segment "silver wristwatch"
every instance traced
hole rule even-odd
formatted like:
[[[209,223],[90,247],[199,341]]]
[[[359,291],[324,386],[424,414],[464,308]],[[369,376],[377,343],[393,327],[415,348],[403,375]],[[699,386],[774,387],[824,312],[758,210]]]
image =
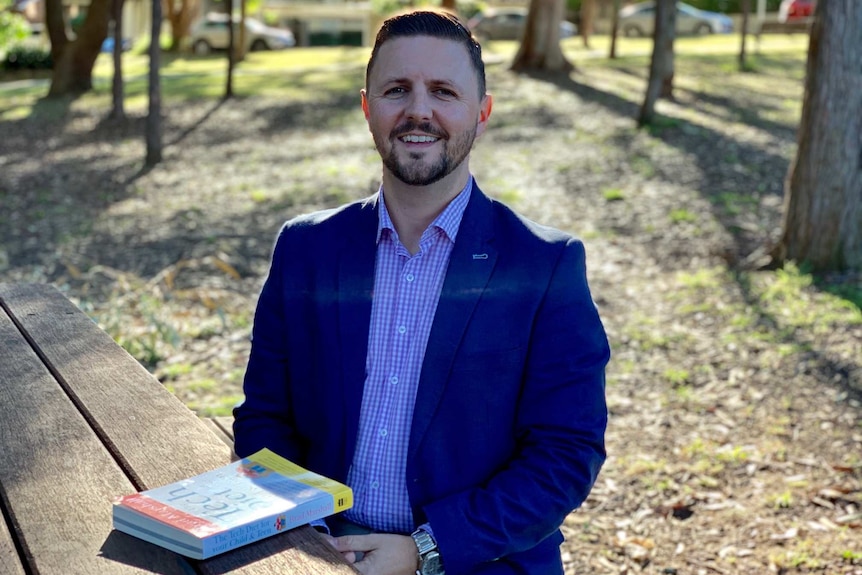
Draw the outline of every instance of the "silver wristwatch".
[[[425,530],[421,528],[412,533],[412,537],[417,547],[419,555],[419,566],[415,575],[445,575],[440,555],[438,551],[436,542],[432,536]]]

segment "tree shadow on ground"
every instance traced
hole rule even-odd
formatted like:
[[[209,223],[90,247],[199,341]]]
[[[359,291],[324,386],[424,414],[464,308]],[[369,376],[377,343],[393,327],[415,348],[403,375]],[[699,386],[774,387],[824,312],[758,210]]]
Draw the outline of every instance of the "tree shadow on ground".
[[[831,356],[817,348],[804,338],[799,330],[791,330],[782,327],[776,315],[765,308],[752,284],[750,275],[745,273],[735,273],[734,277],[751,314],[756,320],[755,325],[760,325],[777,335],[779,343],[790,344],[802,350],[797,369],[803,370],[822,382],[838,387],[846,397],[862,402],[862,365]]]
[[[780,224],[780,210],[784,193],[783,184],[790,164],[785,157],[759,143],[736,139],[702,124],[696,124],[686,119],[659,115],[654,125],[642,128],[654,138],[687,154],[694,160],[703,180],[690,183],[708,203],[712,216],[732,238],[733,246],[721,254],[731,269],[748,269],[766,264],[771,247],[777,239],[777,229],[754,229],[743,219],[768,196],[775,225]],[[575,81],[572,75],[533,73],[527,77],[553,84],[562,90],[573,93],[586,102],[596,103],[623,117],[630,117],[634,126],[640,110],[638,105],[617,95]],[[682,90],[726,113],[721,113],[732,121],[752,125],[789,144],[796,139],[796,127],[760,118],[760,110],[745,111],[729,97]],[[862,306],[862,283],[850,276],[815,276],[814,287],[842,298],[858,307]],[[614,137],[615,146],[630,150],[638,131],[623,132]],[[663,258],[658,264],[668,269],[684,266],[688,259],[683,251],[678,258]],[[660,164],[655,164],[654,168],[657,179],[670,182],[676,179]],[[743,114],[745,119],[738,119],[736,114]]]
[[[783,191],[780,185],[787,168],[787,159],[751,143],[742,142],[702,125],[695,124],[685,119],[659,117],[655,125],[644,129],[653,137],[672,147],[683,150],[695,161],[703,180],[692,183],[703,197],[709,201],[713,215],[725,228],[733,239],[732,260],[741,260],[758,248],[766,238],[749,233],[737,223],[734,212],[721,208],[725,204],[719,196],[722,192],[736,188],[745,193],[781,195]],[[552,83],[561,89],[573,93],[583,100],[601,105],[622,117],[630,117],[634,128],[640,109],[639,105],[618,96],[575,81],[568,75],[530,74],[531,78]],[[624,149],[629,149],[639,132],[622,132],[614,138],[614,143]],[[661,164],[653,166],[659,179],[673,181],[673,177]],[[745,159],[745,169],[741,174],[728,169],[728,163],[736,164]],[[773,184],[765,189],[757,189],[763,181]]]

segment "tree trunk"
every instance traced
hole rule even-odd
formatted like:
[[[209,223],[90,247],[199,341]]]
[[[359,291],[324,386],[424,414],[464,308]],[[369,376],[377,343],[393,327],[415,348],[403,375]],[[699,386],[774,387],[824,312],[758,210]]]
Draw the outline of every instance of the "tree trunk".
[[[563,0],[531,0],[524,33],[519,49],[512,64],[511,69],[515,71],[528,71],[569,72],[575,67],[565,58],[560,45],[560,26],[563,14]]]
[[[180,0],[180,4],[178,8],[175,0],[164,0],[163,11],[169,22],[172,36],[170,51],[175,52],[181,48],[183,39],[190,35],[191,27],[194,21],[198,17],[200,10],[200,0]]]
[[[124,90],[122,66],[122,52],[123,48],[122,41],[123,35],[122,16],[124,0],[113,0],[112,13],[112,17],[114,24],[113,38],[114,36],[113,57],[114,71],[112,85],[112,103],[113,105],[110,117],[117,119],[121,119],[125,118],[124,104]]]
[[[228,27],[228,33],[229,37],[227,55],[228,64],[227,73],[225,94],[223,99],[228,99],[233,97],[233,77],[235,58],[235,28],[232,21],[233,7],[233,0],[227,0],[227,9],[229,26]]]
[[[614,59],[618,56],[616,52],[618,34],[619,24],[619,13],[621,0],[614,0],[612,19],[611,41],[609,58]]]
[[[741,3],[742,14],[741,37],[741,44],[739,58],[739,69],[742,73],[747,70],[746,53],[746,42],[747,38],[750,8],[750,0],[742,0]]]
[[[59,61],[61,55],[70,41],[66,32],[66,26],[64,17],[62,0],[45,0],[45,12],[46,26],[51,46],[51,54],[54,62]]]
[[[779,262],[787,259],[810,265],[815,271],[862,270],[862,42],[862,3],[858,0],[826,0],[817,3],[808,54],[806,83],[796,157],[790,168],[785,185],[785,201],[782,239],[774,255]]]
[[[457,12],[456,0],[441,0],[441,9],[454,13],[458,13]]]
[[[150,168],[161,162],[163,145],[161,111],[160,72],[160,34],[162,19],[161,2],[155,0],[152,4],[152,22],[149,52],[150,65],[149,72],[149,86],[148,90],[149,106],[146,124],[146,154],[145,165]]]
[[[110,14],[111,0],[92,0],[78,37],[73,41],[68,41],[64,31],[60,34],[54,29],[58,24],[56,10],[56,6],[52,8],[52,15],[46,16],[52,41],[52,54],[55,63],[51,86],[48,93],[48,97],[56,97],[81,94],[92,89],[92,70],[102,44],[107,36]],[[54,35],[60,35],[58,47],[53,45]],[[59,19],[65,29],[65,23],[62,17],[61,5]]]
[[[676,0],[657,0],[655,4],[655,19],[654,44],[649,77],[645,98],[638,121],[641,126],[650,124],[654,121],[656,101],[661,97],[673,100],[674,52],[673,48],[675,33],[676,7]]]
[[[580,11],[580,18],[579,31],[582,38],[584,47],[589,48],[589,38],[593,31],[596,9],[596,0],[582,0]]]
[[[236,48],[236,62],[240,62],[244,61],[246,55],[247,49],[246,11],[246,0],[239,0],[240,4],[240,13],[239,34],[238,45]]]

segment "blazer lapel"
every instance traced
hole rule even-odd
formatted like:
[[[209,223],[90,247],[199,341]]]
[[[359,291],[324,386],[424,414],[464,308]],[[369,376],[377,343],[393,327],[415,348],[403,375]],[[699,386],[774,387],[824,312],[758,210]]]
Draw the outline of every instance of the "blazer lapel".
[[[440,402],[457,351],[474,309],[486,287],[496,262],[497,252],[493,245],[493,214],[489,198],[482,193],[474,182],[473,192],[462,219],[451,256],[425,353],[414,411],[408,455],[408,462],[414,457]]]
[[[360,210],[354,228],[354,233],[349,234],[338,256],[338,314],[340,359],[342,366],[342,397],[345,422],[345,471],[352,461],[356,443],[365,377],[366,360],[371,312],[376,252],[376,235],[378,219],[377,202],[378,195],[359,205]]]

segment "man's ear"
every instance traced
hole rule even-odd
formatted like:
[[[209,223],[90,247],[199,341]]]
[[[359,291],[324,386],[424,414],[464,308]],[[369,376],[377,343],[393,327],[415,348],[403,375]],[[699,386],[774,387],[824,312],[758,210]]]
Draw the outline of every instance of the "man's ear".
[[[493,103],[493,98],[491,94],[486,94],[480,104],[480,109],[476,132],[477,137],[481,135],[485,130],[492,111]]]
[[[369,120],[369,110],[367,97],[367,93],[365,89],[360,89],[361,100],[361,104],[363,112],[367,121]]]

